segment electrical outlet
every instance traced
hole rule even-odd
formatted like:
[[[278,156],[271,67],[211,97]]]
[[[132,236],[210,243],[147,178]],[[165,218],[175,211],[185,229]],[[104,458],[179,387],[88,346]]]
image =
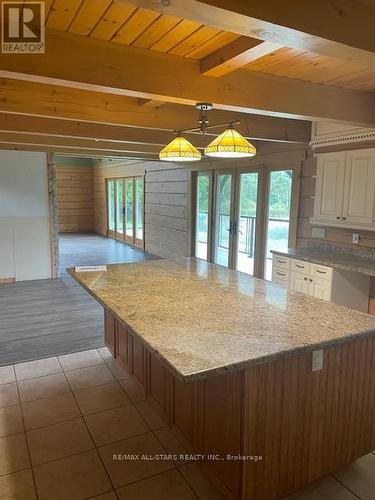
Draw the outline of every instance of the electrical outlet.
[[[315,238],[319,238],[324,239],[326,236],[326,231],[324,228],[320,228],[314,227],[312,229],[312,236]]]
[[[359,234],[355,233],[353,233],[352,236],[352,243],[355,244],[359,244],[360,237]]]
[[[321,370],[323,367],[323,349],[321,349],[313,351],[312,356],[312,370],[313,372]]]

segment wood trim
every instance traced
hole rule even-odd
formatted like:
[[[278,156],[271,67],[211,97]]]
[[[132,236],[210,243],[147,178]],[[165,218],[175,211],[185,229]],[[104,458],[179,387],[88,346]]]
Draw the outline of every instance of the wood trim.
[[[2,284],[6,284],[15,283],[16,280],[15,277],[9,277],[5,278],[0,278],[0,285]]]
[[[58,235],[59,231],[58,208],[56,188],[56,168],[53,163],[51,154],[47,154],[47,167],[48,189],[49,220],[50,240],[51,264],[51,278],[59,278],[59,252]]]

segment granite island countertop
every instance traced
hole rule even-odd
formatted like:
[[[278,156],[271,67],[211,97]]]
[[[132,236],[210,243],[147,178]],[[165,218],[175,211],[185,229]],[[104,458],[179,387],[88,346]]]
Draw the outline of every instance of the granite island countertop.
[[[285,251],[270,250],[274,254],[284,256],[301,260],[342,270],[361,273],[370,276],[375,276],[375,258],[367,252],[363,252],[357,255],[353,252],[337,247],[332,248],[328,245],[325,247],[321,247],[289,248]]]
[[[105,272],[75,272],[73,268],[68,270],[69,274],[134,333],[151,351],[164,361],[180,380],[186,382],[209,376],[268,362],[292,354],[335,344],[375,333],[375,317],[289,290],[271,282],[255,278],[192,258],[184,265],[165,260],[108,265]]]

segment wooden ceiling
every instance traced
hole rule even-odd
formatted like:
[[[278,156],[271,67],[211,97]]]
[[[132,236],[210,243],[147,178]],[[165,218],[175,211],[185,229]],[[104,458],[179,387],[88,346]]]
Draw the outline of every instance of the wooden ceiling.
[[[158,13],[158,12],[111,0],[54,0],[48,3],[47,29],[53,29],[136,47],[154,50],[159,52],[199,59],[228,44],[240,36],[207,26],[200,23]]]
[[[173,129],[184,129],[197,123],[196,101],[212,102],[215,106],[209,117],[212,123],[227,123],[240,120],[239,131],[261,147],[267,140],[289,146],[298,143],[308,144],[312,119],[354,123],[366,127],[375,127],[375,39],[369,35],[373,32],[374,8],[365,0],[349,0],[340,8],[333,2],[320,0],[302,5],[300,0],[281,2],[277,0],[171,0],[45,0],[47,33],[45,54],[0,54],[0,149],[29,149],[84,154],[157,159],[159,148],[171,140]],[[204,147],[209,138],[187,133],[188,138],[198,147]]]
[[[47,29],[58,30],[130,46],[196,59],[202,59],[238,39],[240,35],[204,25],[198,22],[187,20],[114,0],[46,0],[47,14]],[[366,91],[375,93],[375,68],[362,65],[354,61],[344,61],[293,48],[276,46],[275,50],[243,66],[250,71],[258,72],[345,88]]]

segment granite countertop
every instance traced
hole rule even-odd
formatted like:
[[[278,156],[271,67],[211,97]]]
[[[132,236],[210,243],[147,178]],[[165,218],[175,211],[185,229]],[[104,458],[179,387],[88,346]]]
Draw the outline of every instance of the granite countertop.
[[[338,269],[360,273],[371,276],[375,276],[375,260],[373,256],[365,251],[357,253],[348,249],[326,245],[325,247],[320,246],[301,248],[290,248],[286,251],[270,251],[274,254],[285,256]]]
[[[191,259],[184,265],[165,260],[123,264],[108,265],[105,272],[76,272],[72,269],[67,270],[85,289],[137,335],[150,350],[164,361],[180,380],[186,382],[209,376],[268,362],[284,356],[333,344],[375,333],[375,317],[295,292],[268,281],[258,279],[202,261]]]

